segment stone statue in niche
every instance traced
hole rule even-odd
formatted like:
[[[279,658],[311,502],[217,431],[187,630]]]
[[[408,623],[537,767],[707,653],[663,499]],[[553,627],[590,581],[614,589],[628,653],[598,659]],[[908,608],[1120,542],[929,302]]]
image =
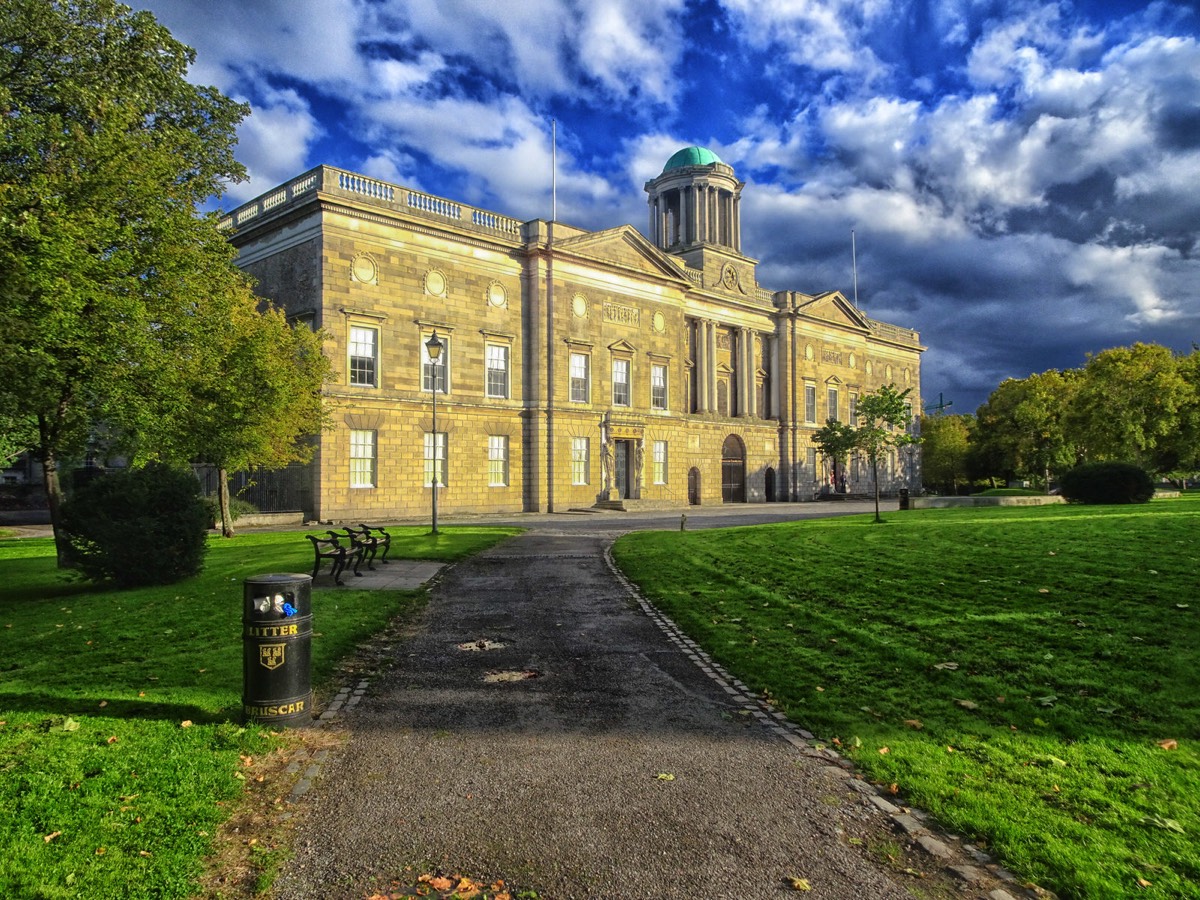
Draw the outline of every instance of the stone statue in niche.
[[[640,440],[636,443],[635,455],[634,478],[634,483],[639,489],[643,484],[644,450],[644,441]]]
[[[602,482],[603,490],[608,491],[613,489],[615,473],[615,456],[614,443],[611,439],[603,441],[601,459],[602,469]]]

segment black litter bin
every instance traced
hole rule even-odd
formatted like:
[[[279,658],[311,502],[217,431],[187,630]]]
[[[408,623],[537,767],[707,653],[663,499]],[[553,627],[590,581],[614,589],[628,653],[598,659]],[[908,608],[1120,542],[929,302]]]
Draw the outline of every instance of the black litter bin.
[[[309,724],[312,716],[311,671],[311,576],[304,574],[268,574],[245,579],[244,585],[243,633],[244,647],[243,715],[247,722],[287,727]]]
[[[899,490],[899,510],[906,510],[910,509],[909,491],[906,487]]]

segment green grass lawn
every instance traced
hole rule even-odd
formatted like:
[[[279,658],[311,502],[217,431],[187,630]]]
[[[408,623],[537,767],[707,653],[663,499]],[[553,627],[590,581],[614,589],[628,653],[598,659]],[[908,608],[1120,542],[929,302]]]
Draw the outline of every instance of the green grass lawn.
[[[266,573],[311,571],[312,547],[299,533],[244,534],[232,540],[213,538],[203,574],[175,585],[131,590],[100,589],[57,569],[51,539],[0,540],[0,840],[0,896],[18,898],[180,898],[192,896],[217,829],[236,804],[254,758],[270,751],[280,738],[265,728],[240,726],[242,678],[242,580]],[[351,577],[345,587],[313,590],[312,676],[315,687],[331,677],[339,660],[397,616],[412,615],[424,604],[425,592],[354,590]],[[515,533],[516,529],[453,527],[434,538],[423,528],[393,528],[391,557],[454,561]]]
[[[855,517],[716,531],[639,533],[620,539],[615,559],[651,599],[726,667],[826,743],[838,746],[872,779],[987,848],[1017,873],[1068,898],[1200,898],[1200,596],[1200,498],[1193,496],[1139,506],[1107,507],[1069,506],[910,511],[892,514],[884,525]]]

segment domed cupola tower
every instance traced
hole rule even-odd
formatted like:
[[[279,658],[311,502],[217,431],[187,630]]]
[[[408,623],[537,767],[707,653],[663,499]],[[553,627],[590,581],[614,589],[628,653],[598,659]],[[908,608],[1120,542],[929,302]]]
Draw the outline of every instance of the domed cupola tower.
[[[732,167],[722,162],[716,154],[704,148],[692,146],[680,150],[671,156],[660,175],[644,185],[649,197],[649,238],[659,249],[689,258],[690,252],[705,247],[720,247],[740,255],[740,193],[744,184],[736,179]]]

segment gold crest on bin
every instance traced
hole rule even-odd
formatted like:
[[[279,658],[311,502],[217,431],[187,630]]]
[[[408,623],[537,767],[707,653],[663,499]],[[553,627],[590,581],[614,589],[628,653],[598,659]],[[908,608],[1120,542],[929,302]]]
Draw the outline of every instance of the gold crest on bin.
[[[267,644],[259,646],[259,658],[260,664],[269,670],[274,670],[284,665],[286,644]]]

